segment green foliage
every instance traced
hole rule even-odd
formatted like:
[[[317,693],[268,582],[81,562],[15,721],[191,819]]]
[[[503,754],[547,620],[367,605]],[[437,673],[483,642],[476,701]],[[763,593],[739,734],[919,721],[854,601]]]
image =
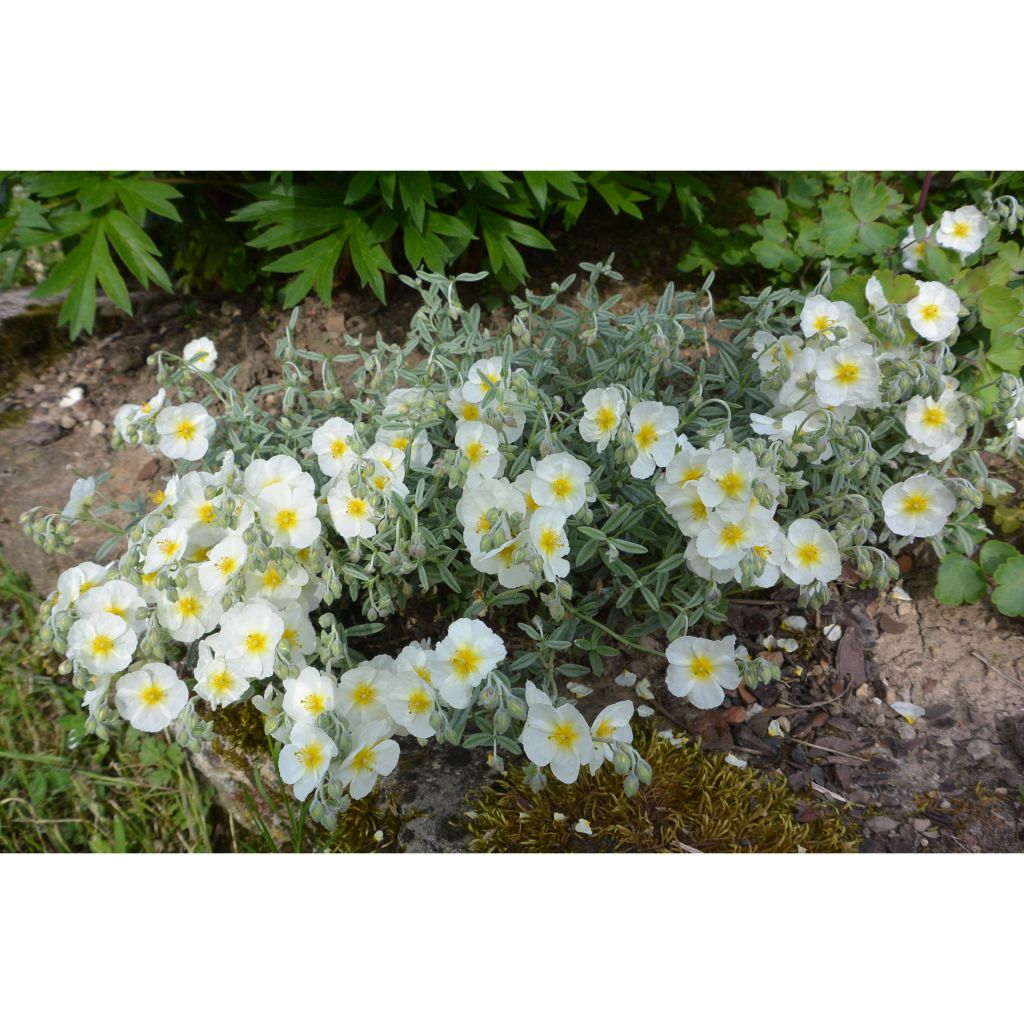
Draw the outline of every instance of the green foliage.
[[[756,772],[729,765],[721,754],[704,752],[698,742],[675,736],[675,746],[648,726],[641,729],[635,739],[636,748],[651,766],[654,781],[633,797],[624,797],[614,775],[608,772],[585,774],[572,787],[554,782],[537,793],[531,790],[520,767],[512,766],[496,784],[478,793],[464,824],[472,835],[472,849],[479,852],[680,852],[685,846],[704,852],[844,852],[856,848],[856,829],[836,808],[821,806],[818,820],[801,824],[796,820],[797,800],[781,774]],[[579,819],[590,821],[592,837],[574,831]]]
[[[1014,546],[1003,541],[991,540],[982,545],[976,562],[960,554],[948,554],[940,565],[935,592],[937,600],[950,605],[974,604],[991,590],[991,601],[1000,612],[1008,616],[1024,616],[1024,558]]]
[[[526,280],[525,251],[554,249],[543,228],[554,221],[571,228],[595,200],[615,214],[641,219],[645,208],[661,209],[674,200],[683,219],[699,224],[712,190],[693,174],[552,171],[502,172],[363,171],[304,174],[177,176],[172,184],[143,172],[18,172],[0,177],[0,286],[43,276],[35,294],[43,298],[68,289],[60,317],[74,336],[93,328],[98,288],[128,314],[132,310],[126,273],[145,288],[152,284],[169,291],[173,272],[179,287],[248,287],[262,274],[289,276],[281,300],[290,309],[313,290],[326,304],[338,275],[354,271],[359,283],[385,302],[387,280],[399,268],[443,272],[457,261],[481,262],[501,286],[512,287]],[[161,251],[174,253],[169,267],[161,259]]]

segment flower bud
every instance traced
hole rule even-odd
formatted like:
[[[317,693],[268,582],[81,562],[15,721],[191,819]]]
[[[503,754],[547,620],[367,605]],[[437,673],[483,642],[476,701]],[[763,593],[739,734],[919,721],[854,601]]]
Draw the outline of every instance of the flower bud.
[[[625,775],[630,771],[632,763],[628,753],[621,747],[617,747],[614,753],[612,763],[615,772],[620,775]]]
[[[522,699],[514,695],[509,695],[507,702],[507,708],[512,717],[521,721],[526,719],[528,712],[527,706]]]
[[[653,779],[653,773],[650,764],[641,758],[638,762],[636,769],[637,776],[642,784],[646,785],[650,785]]]
[[[494,729],[499,734],[505,733],[511,725],[511,716],[508,710],[504,707],[500,707],[494,714]]]
[[[640,782],[636,774],[630,773],[625,779],[623,783],[623,790],[626,797],[631,798],[636,795],[640,787]]]

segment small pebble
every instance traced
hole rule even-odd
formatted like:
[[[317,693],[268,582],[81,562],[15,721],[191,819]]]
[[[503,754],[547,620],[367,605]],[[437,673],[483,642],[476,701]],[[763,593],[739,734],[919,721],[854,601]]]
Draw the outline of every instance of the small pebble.
[[[76,420],[71,416],[66,414],[60,418],[59,422],[61,427],[66,430],[70,430],[74,428],[76,424]]]
[[[93,436],[98,436],[104,433],[106,428],[103,422],[97,419],[93,419],[90,424],[90,434]]]
[[[887,816],[873,816],[866,819],[865,825],[873,831],[882,834],[895,830],[899,826],[898,822]]]

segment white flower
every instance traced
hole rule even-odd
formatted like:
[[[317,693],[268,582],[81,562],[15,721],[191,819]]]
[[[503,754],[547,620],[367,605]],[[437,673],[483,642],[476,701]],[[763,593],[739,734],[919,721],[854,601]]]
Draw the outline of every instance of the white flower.
[[[915,724],[917,719],[926,715],[926,709],[913,703],[905,702],[892,702],[889,706],[905,719],[911,725]]]
[[[338,753],[337,746],[327,733],[307,722],[299,722],[293,727],[289,735],[289,743],[282,748],[279,758],[279,770],[283,782],[293,785],[294,797],[300,801],[305,799],[319,783],[329,769],[331,761]]]
[[[225,659],[218,643],[214,644],[215,638],[211,637],[208,641],[200,642],[198,659],[194,674],[196,682],[195,693],[207,701],[213,710],[228,705],[241,698],[250,686],[248,680],[232,663]]]
[[[434,730],[429,721],[435,707],[435,694],[430,682],[432,675],[428,666],[429,653],[416,648],[414,653],[400,655],[396,662],[396,673],[387,693],[386,702],[387,712],[396,724],[406,729],[411,735],[425,739],[434,735]]]
[[[579,512],[587,500],[586,487],[590,477],[590,470],[587,464],[567,453],[557,453],[546,457],[534,465],[535,476],[531,488],[531,494],[536,504],[542,508],[550,508],[567,516]]]
[[[337,774],[338,780],[349,787],[350,796],[354,799],[360,799],[370,793],[378,777],[390,775],[397,764],[400,752],[398,744],[390,737],[390,724],[385,721],[374,721],[363,726],[354,733],[352,751],[341,765]]]
[[[501,381],[502,361],[501,357],[493,357],[483,360],[479,360],[472,365],[467,375],[467,379],[463,385],[463,394],[470,402],[479,403],[490,390]]]
[[[564,555],[571,549],[564,529],[566,517],[554,509],[539,509],[531,518],[529,525],[529,534],[532,545],[541,559],[545,578],[550,582],[568,575],[571,566]]]
[[[92,562],[85,562],[66,570],[59,575],[56,588],[57,600],[54,607],[56,611],[63,611],[76,604],[80,597],[105,580],[108,568]]]
[[[593,743],[593,750],[590,764],[593,772],[606,761],[611,761],[614,757],[612,743],[619,741],[627,743],[631,742],[633,737],[630,721],[634,712],[634,706],[631,700],[624,700],[606,707],[595,717],[590,730]]]
[[[157,663],[147,663],[139,670],[124,674],[116,683],[115,702],[119,713],[136,729],[147,732],[157,732],[169,725],[183,709],[188,700],[188,689],[168,665]]]
[[[200,562],[197,569],[199,582],[206,591],[214,593],[224,588],[244,567],[248,554],[247,547],[241,535],[230,531],[226,536],[211,548],[207,553],[205,561]]]
[[[827,407],[845,405],[867,408],[877,407],[880,403],[880,370],[871,345],[856,341],[840,343],[821,352],[816,364],[815,394],[822,405]]]
[[[479,571],[492,575],[497,575],[500,584],[507,589],[516,589],[530,584],[535,576],[528,561],[516,562],[517,553],[528,548],[528,534],[525,530],[498,547],[486,553],[481,551],[471,554],[470,563]]]
[[[69,498],[61,514],[64,518],[74,519],[86,508],[91,505],[95,493],[96,485],[95,479],[91,476],[86,478],[78,478],[73,484],[69,494]]]
[[[808,621],[804,616],[798,615],[785,616],[781,621],[781,626],[785,629],[795,632],[803,632],[807,629]]]
[[[154,536],[147,547],[145,559],[142,568],[142,572],[147,574],[168,566],[176,564],[185,556],[188,543],[188,532],[182,524],[174,523],[160,531]]]
[[[877,311],[885,309],[889,304],[884,292],[883,286],[876,276],[872,275],[869,279],[865,286],[865,297],[871,307]]]
[[[187,403],[177,407],[169,407],[162,410],[156,418],[156,426],[159,436],[158,447],[162,454],[173,459],[198,460],[204,457],[209,447],[209,439],[215,431],[216,423],[203,406],[196,403]]]
[[[462,618],[452,623],[445,638],[436,648],[437,663],[435,671],[437,688],[445,701],[454,708],[461,709],[469,706],[475,687],[506,657],[506,649],[502,640],[492,630],[479,620]]]
[[[837,544],[829,532],[810,519],[798,519],[791,524],[786,536],[783,571],[795,584],[802,585],[815,581],[828,582],[837,578],[841,573],[841,559]]]
[[[125,669],[130,663],[137,644],[137,636],[122,616],[104,612],[98,612],[80,619],[71,626],[67,639],[67,656],[78,666],[95,675],[112,674]]]
[[[579,430],[583,440],[597,443],[597,451],[604,451],[618,428],[625,410],[625,401],[619,389],[615,388],[595,389],[588,390],[583,399],[583,405],[586,411],[579,424]]]
[[[283,709],[294,722],[304,721],[315,722],[319,715],[333,710],[335,705],[335,687],[333,681],[313,667],[306,667],[295,677],[283,679],[284,694]]]
[[[450,389],[446,405],[456,416],[459,424],[466,422],[474,422],[480,419],[481,413],[478,403],[470,400],[465,393],[465,389],[460,387]]]
[[[352,439],[355,433],[355,426],[345,419],[334,416],[314,431],[311,441],[312,450],[317,456],[320,470],[330,478],[349,470],[356,460],[356,455],[352,448]]]
[[[901,243],[901,247],[903,254],[903,267],[914,273],[918,272],[920,267],[920,261],[924,258],[927,246],[927,234],[930,229],[926,229],[925,236],[919,239],[915,234],[915,229],[911,225],[907,231]]]
[[[669,512],[675,520],[681,532],[688,537],[695,538],[703,531],[708,521],[708,510],[700,496],[698,481],[689,481],[677,492],[670,495],[671,501],[665,501]],[[666,499],[665,486],[659,494],[663,501]]]
[[[955,390],[951,388],[946,390],[938,400],[927,397],[916,396],[908,402],[904,415],[904,424],[911,442],[907,449],[927,455],[933,462],[941,462],[961,446],[966,436],[966,427],[958,396]]]
[[[249,573],[246,578],[245,595],[246,599],[261,598],[267,600],[277,608],[286,606],[297,600],[309,579],[308,574],[301,566],[293,564],[286,569],[281,563],[271,561],[263,571]]]
[[[842,634],[842,627],[838,624],[834,623],[829,625],[823,630],[823,634],[829,642],[837,642],[840,638]]]
[[[919,283],[918,294],[906,306],[907,315],[914,330],[923,338],[929,341],[941,341],[950,337],[957,328],[960,305],[960,299],[953,290],[938,282],[927,281]]]
[[[568,703],[556,708],[550,704],[539,701],[530,706],[526,722],[519,740],[529,760],[541,767],[550,766],[555,777],[563,783],[570,784],[576,782],[582,764],[590,764],[593,754],[593,743],[590,730],[584,718],[576,708]]]
[[[894,535],[918,538],[932,537],[941,532],[955,507],[956,501],[951,491],[940,481],[926,474],[920,474],[887,488],[882,497],[882,505],[886,525]]]
[[[800,325],[805,337],[809,339],[819,335],[830,341],[835,339],[834,328],[841,327],[846,330],[846,341],[857,341],[868,333],[866,327],[856,316],[852,306],[845,302],[833,302],[821,295],[812,295],[807,298],[801,313]]]
[[[332,523],[340,536],[346,539],[360,538],[367,539],[375,535],[380,515],[368,499],[355,493],[346,480],[340,479],[331,489],[326,497]]]
[[[674,456],[677,447],[675,432],[679,422],[679,414],[677,409],[658,402],[646,401],[635,404],[629,413],[633,441],[639,453],[630,468],[631,475],[638,479],[647,479],[654,473],[655,467],[666,467]]]
[[[665,680],[669,690],[676,697],[686,697],[694,706],[706,710],[723,704],[726,689],[735,689],[741,681],[735,658],[735,636],[730,635],[718,641],[688,636],[681,637],[670,643],[665,652],[669,663]]]
[[[216,347],[213,341],[206,337],[202,337],[191,341],[184,346],[183,357],[186,362],[204,372],[211,373],[215,370],[218,355]]]
[[[408,491],[404,484],[405,464],[405,450],[388,444],[375,442],[365,454],[365,461],[371,464],[373,471],[369,481],[370,485],[382,494],[393,493],[400,497],[407,497]]]
[[[696,552],[717,569],[736,569],[746,552],[758,545],[769,545],[777,533],[777,527],[769,510],[758,504],[752,506],[748,504],[746,514],[727,517],[721,516],[716,512],[709,513],[704,529],[697,535]]]
[[[308,547],[320,534],[321,524],[317,516],[317,500],[311,491],[282,482],[265,487],[259,494],[258,504],[261,523],[270,533],[274,544],[300,549]]]
[[[968,205],[952,211],[943,212],[935,237],[937,244],[955,250],[963,256],[969,256],[981,248],[989,228],[989,222],[974,205]]]
[[[239,671],[249,678],[262,679],[273,674],[276,649],[284,631],[284,623],[279,613],[270,605],[260,600],[236,604],[226,611],[221,619],[219,637],[225,657],[238,665]]]
[[[803,339],[795,335],[785,335],[779,338],[766,331],[757,331],[752,340],[752,348],[762,375],[770,373],[783,365],[788,365],[803,347]]]
[[[102,612],[120,616],[137,634],[145,630],[145,621],[137,614],[146,608],[146,602],[134,585],[124,580],[114,579],[90,589],[80,596],[76,608],[79,615],[85,616]]]
[[[476,486],[466,486],[456,506],[456,515],[464,528],[463,535],[464,542],[471,555],[479,554],[482,538],[497,525],[493,511],[504,512],[512,516],[521,516],[525,514],[525,497],[517,487],[503,479],[482,480]]]
[[[200,638],[216,626],[222,612],[220,598],[215,594],[211,595],[203,587],[195,570],[189,570],[186,585],[175,590],[176,597],[173,601],[163,591],[157,597],[157,618],[175,640],[185,643],[191,643]]]
[[[299,463],[290,455],[280,454],[267,459],[258,459],[251,462],[244,471],[244,488],[251,497],[258,499],[265,488],[281,483],[285,483],[292,487],[302,488],[314,493],[315,487],[313,477],[302,469]]]
[[[304,606],[300,603],[293,601],[278,607],[278,611],[282,618],[284,623],[281,640],[288,643],[303,656],[311,654],[317,647],[317,636]]]
[[[704,472],[697,482],[697,491],[706,509],[715,509],[722,514],[741,515],[748,511],[751,500],[753,482],[757,468],[756,460],[752,452],[746,449],[735,451],[723,448],[712,453],[707,459]]]
[[[410,469],[423,469],[429,465],[433,456],[433,447],[429,440],[427,433],[423,430],[414,433],[413,429],[401,430],[387,429],[382,427],[377,430],[375,437],[376,443],[398,449],[404,453]]]
[[[673,457],[666,467],[663,475],[655,485],[655,492],[670,510],[675,502],[681,500],[687,484],[696,484],[705,474],[707,465],[712,453],[706,449],[694,449],[684,441],[684,448]]]
[[[393,680],[393,673],[388,670],[394,666],[389,659],[378,657],[362,663],[344,673],[339,679],[337,694],[338,705],[342,713],[353,724],[388,719],[386,698]]]
[[[499,451],[499,438],[494,428],[480,422],[462,422],[457,429],[454,443],[462,452],[468,463],[467,484],[471,486],[477,484],[482,480],[496,477],[502,472],[504,460]]]

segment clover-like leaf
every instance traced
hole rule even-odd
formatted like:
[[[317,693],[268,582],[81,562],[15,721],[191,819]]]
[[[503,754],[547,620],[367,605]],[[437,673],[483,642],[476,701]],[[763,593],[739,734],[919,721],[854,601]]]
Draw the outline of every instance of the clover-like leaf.
[[[1024,556],[1017,555],[1016,557],[1009,559],[999,566],[994,575],[996,586],[992,594],[992,602],[1000,612],[1008,616],[1024,616]]]
[[[1018,550],[1011,544],[998,540],[989,540],[982,546],[979,555],[979,562],[984,573],[991,577],[1006,561],[1019,555]]]
[[[949,554],[943,559],[939,569],[935,592],[936,599],[945,604],[957,605],[974,603],[980,599],[987,589],[987,581],[979,565],[961,554]]]

